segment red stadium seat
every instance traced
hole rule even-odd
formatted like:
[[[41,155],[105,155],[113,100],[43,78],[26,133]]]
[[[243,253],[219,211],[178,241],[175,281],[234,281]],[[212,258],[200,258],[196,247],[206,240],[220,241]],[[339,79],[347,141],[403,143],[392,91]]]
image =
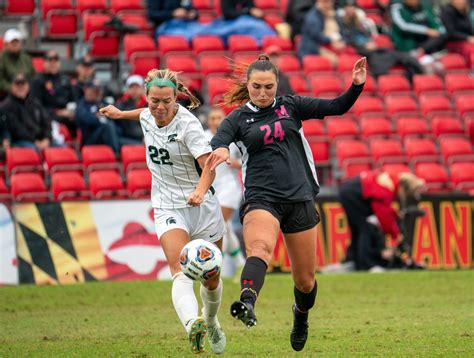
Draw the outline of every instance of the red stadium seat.
[[[53,200],[58,201],[77,201],[90,200],[92,197],[91,192],[87,188],[86,184],[82,175],[76,172],[57,172],[52,175],[51,182],[51,191],[53,196]]]
[[[262,49],[265,49],[271,45],[275,45],[279,46],[282,50],[283,51],[292,51],[293,49],[293,45],[291,41],[291,40],[277,36],[269,35],[263,37],[262,44]]]
[[[420,109],[424,115],[432,114],[436,112],[447,112],[452,111],[452,106],[450,101],[448,97],[443,95],[421,95],[419,99]]]
[[[53,38],[76,38],[77,26],[78,21],[77,16],[77,11],[74,9],[72,0],[43,0],[41,3],[41,12],[45,27],[46,37]]]
[[[365,117],[367,118],[362,118],[360,123],[361,125],[361,135],[366,138],[377,136],[389,136],[393,134],[392,124],[390,120],[384,117]]]
[[[430,130],[425,120],[419,117],[399,117],[396,123],[397,132],[402,139],[407,136],[421,136],[429,134]]]
[[[118,170],[119,166],[115,158],[115,154],[109,146],[105,145],[84,145],[81,151],[84,168],[89,172],[97,170],[105,170],[116,169]]]
[[[393,115],[398,114],[402,112],[417,112],[418,106],[414,98],[410,96],[404,95],[403,96],[397,95],[388,95],[385,99],[385,104],[388,112]]]
[[[317,74],[323,72],[333,72],[333,66],[329,59],[319,55],[306,55],[303,59],[303,71],[307,74]]]
[[[326,121],[327,133],[329,137],[333,139],[336,138],[346,137],[347,138],[353,138],[358,136],[360,131],[358,126],[354,120],[348,119],[340,118],[338,119],[333,119]]]
[[[442,79],[438,76],[433,74],[417,74],[413,76],[413,89],[417,95],[425,93],[438,93],[444,92],[444,87]]]
[[[82,18],[84,39],[91,47],[91,56],[99,58],[115,58],[118,56],[119,46],[119,38],[118,33],[109,30],[104,24],[110,20],[110,15],[99,13],[85,13]]]
[[[117,13],[121,11],[128,10],[143,11],[145,10],[144,3],[142,0],[109,0],[110,2],[110,8],[112,12]]]
[[[342,83],[338,76],[315,75],[310,78],[312,93],[315,96],[319,96],[322,94],[336,96],[343,92],[343,88]]]
[[[474,112],[474,95],[472,94],[468,94],[464,95],[460,95],[456,96],[455,100],[456,106],[456,110],[462,115],[464,115],[469,112]]]
[[[228,37],[228,49],[231,53],[242,52],[259,51],[259,47],[255,37],[248,35],[232,35]]]
[[[449,167],[451,180],[457,190],[472,190],[474,187],[474,162],[460,162],[458,163],[454,163]]]
[[[49,197],[45,183],[43,179],[40,174],[36,173],[18,173],[11,176],[11,193],[14,201],[21,202],[47,202],[49,199]]]
[[[149,198],[151,193],[152,177],[150,171],[147,169],[136,169],[128,172],[127,177],[127,181],[126,188],[129,193],[130,197],[135,198]]]
[[[128,61],[133,53],[138,52],[146,52],[150,51],[151,52],[156,50],[154,40],[152,36],[141,34],[126,34],[123,40],[125,56],[126,61]]]
[[[192,38],[192,49],[196,54],[200,54],[204,52],[212,52],[221,54],[225,54],[225,47],[222,38],[216,35],[197,35]]]
[[[128,192],[124,188],[120,175],[114,171],[106,170],[104,171],[96,172],[91,172],[89,176],[89,185],[94,199],[108,200],[113,199],[124,199],[128,198]]]
[[[38,57],[34,56],[36,57],[32,57],[32,61],[33,67],[34,67],[36,72],[41,73],[43,72],[44,68],[44,58],[42,57]]]
[[[405,152],[406,155],[410,161],[438,161],[439,157],[439,154],[435,144],[431,139],[423,138],[406,138],[404,142]]]
[[[146,150],[144,145],[124,145],[121,149],[121,157],[123,170],[126,174],[130,170],[139,168],[141,169],[146,168]]]
[[[472,146],[468,139],[464,138],[450,137],[441,138],[439,142],[440,146],[440,150],[443,157],[448,164],[451,162],[469,159],[474,160]]]
[[[371,156],[377,161],[381,164],[388,162],[405,162],[406,158],[403,152],[402,146],[399,140],[389,139],[374,139],[369,142]]]
[[[468,67],[465,59],[462,55],[455,53],[449,53],[445,55],[439,60],[443,66],[444,70],[447,72],[449,72],[453,70],[468,70]]]
[[[326,131],[325,122],[320,120],[312,119],[308,120],[302,121],[302,125],[305,137],[313,137],[311,136],[325,137],[326,135]]]
[[[211,55],[202,55],[200,58],[200,71],[203,76],[214,75],[219,75],[224,76],[232,72],[232,66],[228,59],[225,57],[217,55]]]
[[[11,15],[15,16],[22,15],[33,15],[33,14],[35,10],[35,0],[7,0],[6,2],[6,6],[5,11],[6,15]]]
[[[166,56],[166,67],[171,70],[181,72],[180,77],[185,82],[187,87],[193,87],[200,90],[202,86],[202,76],[199,69],[199,66],[194,56],[185,54],[175,53],[177,54],[170,54]]]
[[[162,35],[158,37],[158,49],[162,55],[164,55],[170,52],[190,52],[191,50],[188,40],[185,37],[177,35]]]
[[[264,16],[263,20],[271,27],[275,29],[277,25],[281,23],[285,23],[285,21],[283,17],[278,13],[269,13],[265,15]]]
[[[377,113],[379,114],[384,112],[385,110],[384,104],[380,98],[376,97],[359,97],[355,103],[352,108],[352,111],[358,116],[363,114],[372,113]]]
[[[42,162],[40,158],[38,153],[33,149],[29,148],[9,148],[6,153],[6,158],[7,170],[10,175],[19,172],[25,172],[42,171],[43,169]]]
[[[448,73],[445,77],[446,90],[452,94],[468,91],[474,91],[474,77],[470,75],[466,74],[454,73]]]
[[[307,82],[305,76],[298,74],[288,74],[288,77],[290,84],[291,87],[294,92],[300,95],[309,95],[310,90]]]
[[[374,0],[357,0],[356,3],[359,7],[365,10],[373,10],[378,9],[378,3]]]
[[[411,172],[410,168],[406,164],[402,163],[386,163],[382,165],[381,169],[386,172],[395,177],[396,176],[401,173]]]
[[[137,74],[145,78],[147,74],[151,69],[160,69],[160,60],[159,53],[155,51],[156,52],[135,52],[131,55],[130,59],[131,71],[132,74]]]
[[[235,54],[234,59],[234,61],[236,65],[234,70],[240,69],[241,70],[242,65],[248,65],[253,62],[257,59],[257,56],[253,54]]]
[[[3,202],[10,202],[11,200],[11,196],[9,191],[2,177],[0,177],[0,203]]]
[[[377,46],[379,48],[394,49],[394,46],[391,38],[387,35],[382,34],[372,35],[372,39]],[[373,21],[376,23],[377,25],[377,21]],[[373,1],[371,0],[370,0],[368,1]],[[374,20],[374,18],[371,19]]]
[[[359,161],[349,162],[351,161],[346,161],[342,167],[343,177],[345,179],[351,178],[360,175],[360,173],[367,171],[369,171],[373,169],[373,161],[369,158]]]
[[[405,94],[410,92],[410,84],[405,76],[396,74],[386,74],[388,75],[383,75],[378,78],[378,88],[379,92],[383,95],[397,93],[405,93]]]
[[[310,147],[313,157],[316,166],[325,166],[329,165],[329,161],[330,157],[329,152],[329,144],[327,140],[316,140],[309,142]]]
[[[337,71],[340,73],[348,72],[352,72],[352,71],[357,60],[358,60],[362,57],[359,55],[347,54],[343,54],[338,57]]]
[[[118,17],[123,23],[137,27],[139,31],[143,33],[147,33],[151,34],[153,31],[153,27],[144,13],[133,13],[123,12],[116,15],[118,16]]]
[[[76,6],[78,10],[82,13],[86,11],[93,11],[91,10],[105,12],[107,9],[107,0],[76,0]]]
[[[435,115],[431,120],[432,133],[437,137],[448,135],[463,135],[464,133],[461,121],[455,116],[451,116]]]
[[[45,149],[44,154],[46,169],[51,173],[59,171],[83,171],[83,166],[78,157],[75,151],[71,148],[58,148],[53,147]]]
[[[439,191],[451,187],[449,180],[448,172],[444,166],[438,163],[418,163],[415,167],[415,175],[422,179],[426,181],[425,187],[426,187],[428,191]]]
[[[370,75],[368,75],[366,79],[365,86],[364,84],[363,94],[377,95],[377,84],[374,78]],[[344,76],[344,78],[345,88],[349,88],[349,87],[352,83],[352,74],[348,74]]]
[[[263,10],[270,10],[279,11],[279,0],[255,0],[254,3],[255,7],[259,8]]]
[[[336,157],[341,167],[344,163],[344,162],[351,159],[366,159],[370,157],[369,149],[365,143],[356,140],[348,139],[340,139],[335,144],[335,149]]]
[[[208,97],[211,104],[216,104],[221,99],[223,94],[228,90],[231,85],[231,81],[225,77],[210,77],[207,82],[207,87]]]
[[[300,72],[301,68],[299,60],[295,55],[286,55],[284,54],[280,56],[279,69],[281,71],[285,73]]]

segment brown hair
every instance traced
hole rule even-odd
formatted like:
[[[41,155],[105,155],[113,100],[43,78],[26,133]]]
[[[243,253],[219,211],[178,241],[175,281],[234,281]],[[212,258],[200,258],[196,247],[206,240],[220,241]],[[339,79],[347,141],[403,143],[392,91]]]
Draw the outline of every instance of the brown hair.
[[[197,108],[201,103],[178,78],[178,73],[167,69],[151,69],[148,73],[144,81],[145,89],[149,83],[155,79],[160,78],[167,79],[173,82],[176,86],[176,91],[185,95],[190,98],[191,104],[187,107],[191,110]]]
[[[224,94],[224,105],[229,106],[236,104],[242,104],[250,99],[249,94],[247,87],[248,81],[250,76],[253,71],[270,71],[274,73],[278,83],[279,77],[279,73],[277,67],[270,61],[270,57],[265,54],[261,54],[255,61],[250,64],[242,64],[236,73],[236,75],[233,79],[233,84],[228,91]],[[241,76],[245,71],[246,77],[245,81],[242,81]]]

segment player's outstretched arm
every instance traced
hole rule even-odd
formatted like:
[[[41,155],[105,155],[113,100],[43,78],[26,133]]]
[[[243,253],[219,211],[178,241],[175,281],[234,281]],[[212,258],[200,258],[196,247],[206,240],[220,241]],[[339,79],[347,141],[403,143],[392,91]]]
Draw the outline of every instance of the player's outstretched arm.
[[[136,120],[140,120],[140,116],[141,112],[146,108],[140,108],[132,110],[126,111],[119,110],[118,108],[112,105],[107,105],[109,106],[104,107],[99,110],[101,114],[111,119],[123,119]]]
[[[230,165],[231,164],[230,157],[229,149],[226,147],[221,147],[216,149],[211,153],[210,153],[206,159],[206,161],[205,165],[209,167],[212,172],[214,172],[216,167],[222,163],[225,162]]]
[[[207,153],[197,158],[198,163],[202,170],[201,176],[197,186],[194,192],[189,196],[188,200],[188,204],[192,206],[198,206],[203,202],[205,194],[206,194],[213,182],[215,178],[215,171],[210,171],[210,166],[207,161],[211,153]]]

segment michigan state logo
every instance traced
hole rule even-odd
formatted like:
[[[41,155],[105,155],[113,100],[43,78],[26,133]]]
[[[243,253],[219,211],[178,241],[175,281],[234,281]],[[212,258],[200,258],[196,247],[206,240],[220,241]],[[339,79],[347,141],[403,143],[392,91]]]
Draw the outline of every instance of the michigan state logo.
[[[177,224],[177,222],[175,218],[171,217],[170,217],[166,219],[166,224],[169,225],[173,224]]]
[[[203,263],[207,261],[212,260],[214,257],[214,252],[208,248],[204,246],[199,246],[197,249],[197,258],[196,256],[197,261]]]
[[[168,142],[176,142],[176,139],[178,135],[176,134],[170,134],[172,135],[168,135]]]

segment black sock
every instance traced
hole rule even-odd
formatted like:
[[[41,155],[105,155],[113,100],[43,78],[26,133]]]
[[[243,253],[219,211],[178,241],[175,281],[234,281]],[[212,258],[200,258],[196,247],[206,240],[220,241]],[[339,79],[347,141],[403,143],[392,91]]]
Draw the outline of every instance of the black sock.
[[[297,289],[295,285],[294,289],[294,293],[296,306],[296,310],[302,313],[307,313],[314,305],[316,300],[317,288],[317,281],[315,281],[315,284],[311,292],[307,293],[304,293]]]
[[[267,264],[262,260],[258,257],[252,256],[253,257],[248,257],[244,266],[241,277],[241,295],[240,299],[242,302],[249,303],[254,306],[258,295],[263,285],[267,268]]]

